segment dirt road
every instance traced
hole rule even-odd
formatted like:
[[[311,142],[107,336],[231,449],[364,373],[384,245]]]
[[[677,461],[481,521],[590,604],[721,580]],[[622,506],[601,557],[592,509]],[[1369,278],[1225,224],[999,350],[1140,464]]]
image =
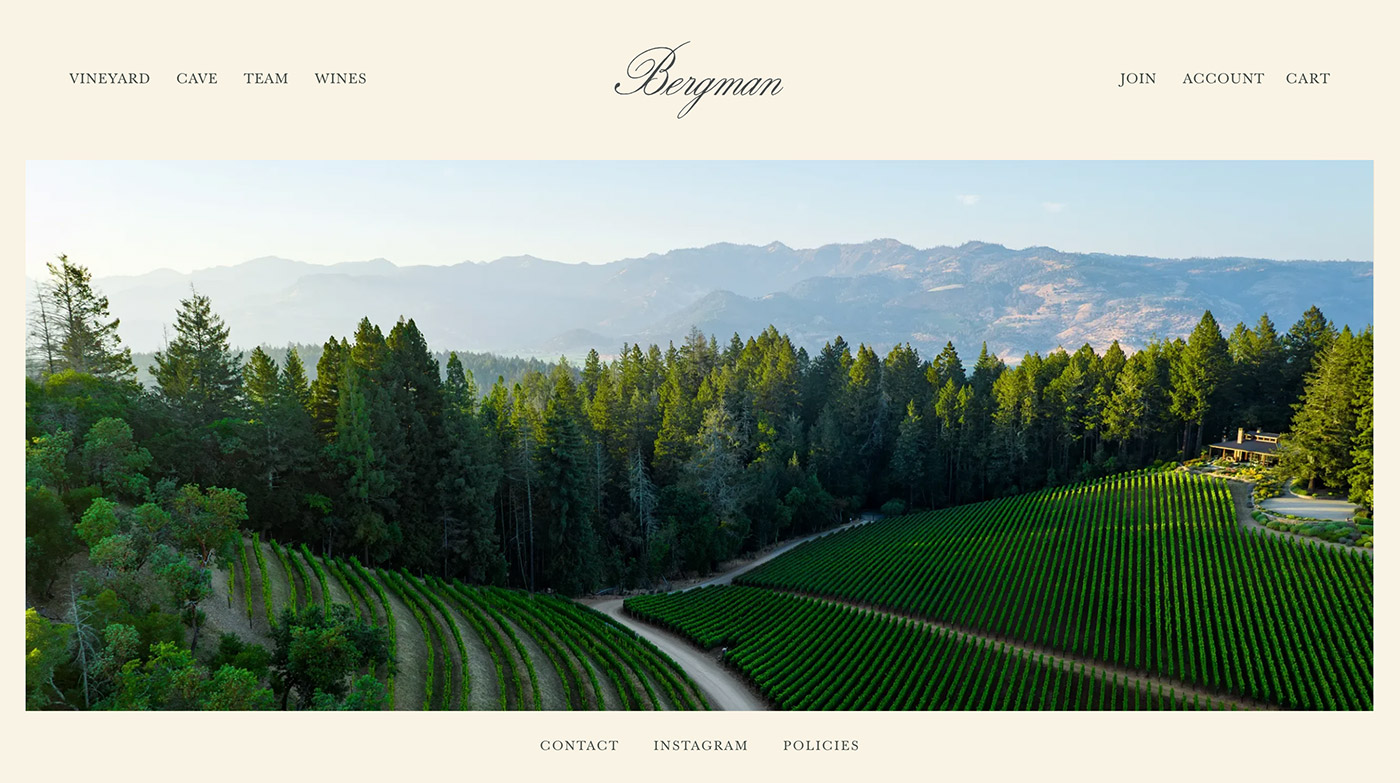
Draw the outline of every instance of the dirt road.
[[[688,673],[704,693],[712,709],[719,710],[766,710],[768,705],[732,672],[720,666],[710,653],[703,651],[676,635],[627,616],[623,610],[623,599],[615,598],[592,603],[592,607],[606,614],[645,637],[673,659]]]
[[[1265,534],[1288,538],[1352,552],[1359,552],[1365,556],[1374,558],[1374,550],[1370,549],[1354,547],[1348,545],[1267,528],[1252,517],[1249,505],[1253,485],[1243,482],[1230,480],[1228,485],[1236,510],[1238,522],[1244,528],[1263,531]]]
[[[737,675],[719,664],[712,654],[702,650],[677,635],[627,616],[623,610],[623,598],[607,598],[582,601],[647,638],[680,664],[704,692],[712,708],[718,710],[768,710],[765,702]],[[867,514],[850,523],[787,543],[759,557],[730,569],[688,589],[712,585],[728,584],[736,577],[780,555],[805,542],[878,519],[878,515]]]
[[[846,524],[799,539],[794,540],[776,548],[753,560],[719,574],[693,587],[730,584],[733,579],[777,557],[806,542],[854,527],[874,521],[881,516],[873,514],[867,514]]]
[[[1284,494],[1278,497],[1266,499],[1261,502],[1262,507],[1276,514],[1283,515],[1291,514],[1303,518],[1336,521],[1346,521],[1352,519],[1355,514],[1355,504],[1342,500],[1315,498],[1299,496],[1292,491],[1292,480],[1284,488]]]

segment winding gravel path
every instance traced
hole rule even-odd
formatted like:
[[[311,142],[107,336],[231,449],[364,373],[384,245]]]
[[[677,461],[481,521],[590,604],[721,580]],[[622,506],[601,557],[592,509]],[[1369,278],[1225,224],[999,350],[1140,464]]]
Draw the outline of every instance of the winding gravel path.
[[[721,666],[711,655],[678,636],[651,625],[639,621],[625,614],[622,599],[614,598],[592,604],[595,609],[604,613],[648,639],[678,663],[691,677],[704,693],[712,709],[721,710],[768,710],[764,701],[733,673]]]
[[[606,598],[582,601],[645,637],[681,665],[703,691],[713,710],[766,710],[769,706],[736,674],[722,666],[712,654],[699,648],[677,635],[631,617],[623,611],[623,598]],[[786,543],[760,556],[689,588],[728,584],[736,577],[757,567],[805,542],[878,519],[878,515],[868,514],[850,523]]]
[[[1266,527],[1253,518],[1249,505],[1253,489],[1253,484],[1229,479],[1227,484],[1236,508],[1237,520],[1242,527],[1262,531],[1266,534],[1343,550],[1351,552],[1358,552],[1368,557],[1374,558],[1374,549],[1353,547],[1345,544],[1326,541],[1318,538],[1302,536],[1298,534],[1271,529]]]
[[[1291,514],[1299,517],[1335,521],[1348,521],[1355,515],[1355,505],[1347,501],[1306,497],[1295,494],[1292,490],[1292,480],[1284,488],[1284,495],[1263,500],[1260,505],[1265,509],[1281,515]]]

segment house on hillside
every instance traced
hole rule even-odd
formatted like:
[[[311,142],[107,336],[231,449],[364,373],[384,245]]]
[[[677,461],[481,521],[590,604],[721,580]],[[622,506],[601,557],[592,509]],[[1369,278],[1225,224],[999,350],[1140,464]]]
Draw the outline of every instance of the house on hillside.
[[[1230,459],[1239,462],[1252,462],[1267,466],[1278,464],[1278,451],[1281,434],[1257,430],[1250,432],[1240,428],[1235,439],[1209,445],[1210,457]]]

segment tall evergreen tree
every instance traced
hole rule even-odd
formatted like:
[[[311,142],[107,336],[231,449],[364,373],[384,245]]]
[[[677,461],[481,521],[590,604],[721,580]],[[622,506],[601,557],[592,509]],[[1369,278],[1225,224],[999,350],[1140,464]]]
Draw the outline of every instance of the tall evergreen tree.
[[[1317,359],[1337,336],[1337,329],[1316,306],[1311,306],[1282,338],[1285,367],[1282,380],[1283,398],[1289,405],[1303,397],[1307,375],[1315,369]]]
[[[1217,323],[1210,311],[1206,311],[1186,342],[1185,348],[1171,365],[1172,411],[1183,424],[1182,452],[1193,455],[1201,451],[1210,415],[1217,407],[1221,388],[1226,379],[1229,366],[1228,348]]]
[[[333,438],[339,407],[341,372],[350,358],[348,341],[331,336],[325,343],[317,365],[317,376],[310,386],[310,409],[318,432],[325,439]]]
[[[282,374],[280,381],[280,390],[309,414],[312,410],[312,397],[310,388],[303,363],[296,348],[290,347],[283,365]]]
[[[1369,327],[1357,339],[1356,345],[1352,403],[1356,410],[1355,435],[1351,442],[1352,466],[1349,473],[1349,500],[1370,511],[1374,506],[1374,331]]]
[[[449,355],[443,391],[443,434],[447,445],[437,489],[441,504],[442,538],[442,567],[445,579],[459,574],[476,583],[504,583],[506,568],[495,526],[494,501],[502,473],[491,439],[483,427],[477,410],[475,386],[456,353]]]
[[[370,403],[362,370],[351,361],[341,368],[339,403],[334,440],[331,451],[344,479],[344,494],[348,506],[346,515],[350,524],[349,543],[368,561],[381,561],[384,554],[379,548],[392,540],[392,529],[385,518],[386,501],[392,490],[391,479],[387,474],[384,456],[377,447],[371,425]]]
[[[229,349],[229,329],[214,311],[209,298],[192,289],[191,296],[181,301],[175,326],[175,337],[163,352],[156,352],[151,370],[161,396],[179,414],[191,423],[204,424],[236,413],[243,384],[241,355]]]
[[[120,381],[132,381],[136,375],[129,348],[122,347],[118,331],[120,319],[110,318],[108,299],[98,293],[91,285],[91,274],[87,268],[60,255],[57,263],[47,263],[50,280],[40,288],[38,299],[38,318],[31,330],[31,355],[41,377],[67,370]]]
[[[423,570],[431,569],[441,561],[436,555],[441,541],[437,475],[447,447],[442,430],[443,398],[439,366],[413,320],[400,319],[384,343],[388,351],[383,372],[385,388],[401,436],[397,452],[389,452],[396,475],[396,515],[404,536],[404,559],[413,568]]]
[[[564,364],[556,369],[553,388],[542,421],[539,461],[540,483],[545,523],[544,576],[554,588],[572,595],[596,587],[601,570],[597,540],[590,511],[588,474],[575,387]]]
[[[1308,481],[1309,489],[1314,489],[1319,482],[1337,489],[1349,487],[1357,436],[1358,405],[1362,400],[1357,388],[1364,385],[1365,363],[1361,357],[1368,345],[1352,335],[1348,326],[1344,328],[1319,357],[1313,372],[1306,379],[1305,389],[1283,449],[1282,464],[1292,475]]]
[[[260,346],[252,351],[244,370],[244,392],[258,435],[254,438],[266,491],[272,493],[282,470],[284,461],[284,445],[276,421],[276,410],[280,397],[279,370],[276,364]]]
[[[907,507],[914,506],[928,486],[927,464],[929,453],[926,428],[917,404],[911,400],[906,405],[905,415],[899,425],[890,465],[891,475],[895,488],[902,488]]]

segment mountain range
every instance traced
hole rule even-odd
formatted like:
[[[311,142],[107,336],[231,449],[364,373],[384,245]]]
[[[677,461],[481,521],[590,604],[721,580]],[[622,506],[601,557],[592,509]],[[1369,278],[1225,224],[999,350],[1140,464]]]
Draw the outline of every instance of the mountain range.
[[[762,246],[723,243],[600,264],[569,264],[522,256],[444,266],[398,266],[385,259],[320,266],[271,256],[182,274],[166,269],[139,275],[98,278],[95,283],[108,296],[124,341],[138,351],[159,348],[179,302],[193,287],[212,298],[215,310],[228,322],[234,346],[324,341],[330,335],[350,335],[363,315],[387,329],[401,316],[414,318],[433,347],[540,356],[577,356],[592,348],[613,355],[625,342],[678,342],[693,326],[724,341],[732,334],[754,335],[771,323],[810,350],[839,335],[883,349],[909,341],[928,357],[950,339],[964,355],[975,354],[982,341],[1003,358],[1089,343],[1101,350],[1115,339],[1131,350],[1156,337],[1184,336],[1209,308],[1227,333],[1237,321],[1253,324],[1266,311],[1283,331],[1313,304],[1339,325],[1365,326],[1373,317],[1373,266],[1372,262],[1204,258],[1179,259],[1064,252],[1043,246],[1017,250],[983,242],[923,249],[886,239],[797,250],[777,242]]]

